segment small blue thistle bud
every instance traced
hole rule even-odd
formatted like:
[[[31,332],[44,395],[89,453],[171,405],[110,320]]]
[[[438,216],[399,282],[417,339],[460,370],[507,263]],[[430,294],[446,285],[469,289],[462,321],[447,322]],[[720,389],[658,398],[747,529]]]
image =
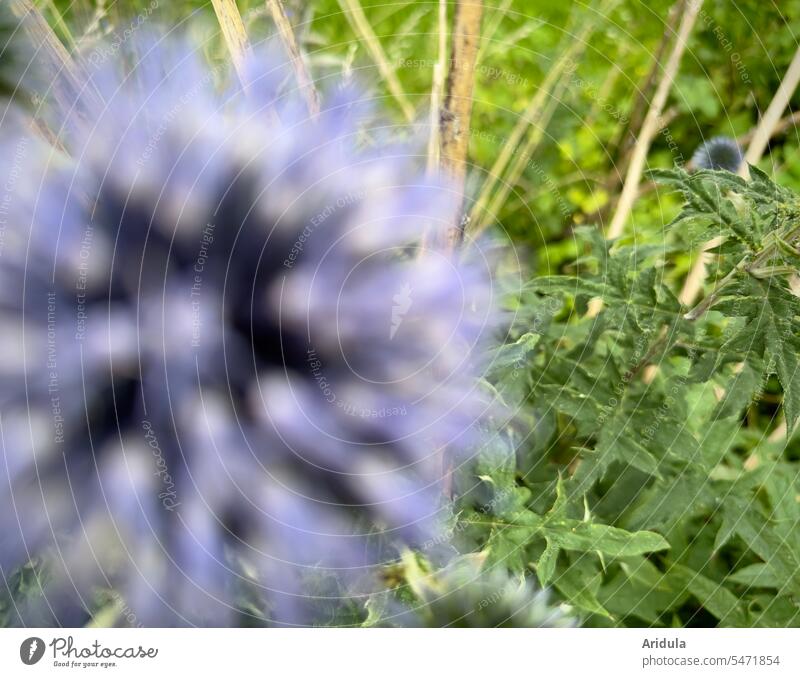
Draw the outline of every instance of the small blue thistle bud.
[[[697,148],[691,159],[691,163],[698,169],[725,170],[732,172],[737,172],[744,158],[743,150],[733,138],[725,136],[718,136],[710,139]]]

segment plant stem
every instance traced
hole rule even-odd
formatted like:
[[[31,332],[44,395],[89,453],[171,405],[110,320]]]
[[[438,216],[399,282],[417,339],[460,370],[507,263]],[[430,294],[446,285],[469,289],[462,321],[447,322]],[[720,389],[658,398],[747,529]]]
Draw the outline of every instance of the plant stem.
[[[789,104],[790,99],[800,82],[800,48],[798,48],[769,106],[760,121],[746,152],[742,166],[745,170],[748,164],[756,164],[762,157],[773,131],[780,121],[781,117]]]
[[[70,52],[74,54],[78,54],[78,46],[60,11],[56,6],[54,0],[45,0],[44,2],[51,14],[55,23],[69,47]]]
[[[456,3],[451,52],[450,67],[445,88],[445,97],[441,120],[440,141],[442,170],[453,182],[454,199],[446,242],[447,250],[454,250],[459,244],[463,236],[462,213],[473,101],[474,76],[478,49],[483,8],[482,0],[460,0]]]
[[[651,144],[660,126],[660,118],[677,72],[690,35],[704,0],[689,0],[685,7],[676,41],[671,52],[662,77],[647,113],[634,148],[619,201],[607,233],[608,239],[614,239],[620,236],[631,212],[638,193],[639,185]]]
[[[10,7],[35,49],[34,56],[39,67],[44,71],[43,76],[52,88],[55,97],[65,117],[74,109],[79,93],[88,94],[81,85],[80,67],[75,63],[66,49],[36,6],[29,0],[11,0]]]
[[[500,183],[500,192],[507,196],[509,180],[502,181],[505,172],[513,157],[518,151],[525,135],[530,133],[529,129],[533,127],[541,129],[548,101],[559,98],[554,93],[562,79],[566,82],[566,76],[574,71],[576,61],[585,49],[589,35],[594,26],[590,20],[583,27],[577,36],[569,35],[569,44],[549,69],[542,83],[515,125],[509,137],[505,139],[481,189],[478,197],[471,211],[471,235],[476,236],[486,228],[495,216],[488,207],[496,186]]]
[[[778,252],[778,245],[771,241],[751,260],[745,257],[718,283],[713,291],[683,316],[688,320],[695,320],[711,308],[719,298],[727,285],[741,272],[756,271],[773,258]],[[800,237],[800,225],[793,225],[786,232],[782,239],[787,243],[791,244]]]
[[[651,66],[642,85],[636,89],[633,106],[627,122],[618,138],[613,144],[612,156],[617,159],[616,168],[609,180],[609,190],[617,188],[621,183],[630,161],[630,152],[634,147],[636,139],[633,130],[641,128],[653,88],[657,85],[658,71],[668,47],[676,31],[687,0],[677,0],[668,11],[667,18],[662,36],[654,53]]]
[[[304,63],[300,49],[282,3],[281,0],[265,0],[270,11],[278,32],[291,60],[299,88],[304,96],[310,115],[315,118],[319,113],[320,109],[319,96],[312,79]]]
[[[697,319],[710,309],[716,302],[727,284],[734,279],[737,274],[743,269],[743,260],[723,278],[711,294],[707,295],[704,299],[688,312],[684,315],[685,319],[692,321]]]
[[[447,0],[439,0],[438,11],[438,53],[437,62],[434,66],[432,82],[430,106],[430,128],[427,155],[427,169],[429,175],[438,171],[440,160],[440,123],[447,55],[446,51],[447,45]]]
[[[358,0],[339,0],[339,3],[352,27],[364,42],[386,83],[390,92],[399,105],[406,120],[410,123],[414,118],[414,109],[405,94],[395,72],[388,59],[378,38],[374,32]]]
[[[223,35],[224,40],[232,59],[235,68],[241,82],[245,85],[244,74],[244,63],[250,47],[246,31],[240,14],[234,0],[212,0],[214,10]]]

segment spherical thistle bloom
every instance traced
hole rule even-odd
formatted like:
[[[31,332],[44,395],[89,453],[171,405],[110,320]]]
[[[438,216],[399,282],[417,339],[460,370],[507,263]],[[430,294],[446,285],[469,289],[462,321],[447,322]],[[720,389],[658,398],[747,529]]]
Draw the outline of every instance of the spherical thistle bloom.
[[[61,144],[54,148],[6,118],[2,130],[0,273],[2,332],[0,420],[4,480],[0,488],[0,566],[5,577],[35,556],[51,563],[41,602],[18,610],[19,622],[83,624],[107,591],[143,625],[224,625],[245,622],[248,614],[275,625],[315,623],[308,582],[329,574],[355,581],[403,544],[413,545],[438,527],[443,457],[469,450],[483,405],[475,389],[476,348],[493,314],[485,269],[417,246],[425,228],[444,228],[452,200],[446,185],[422,178],[413,149],[389,145],[364,151],[366,110],[348,87],[326,91],[322,113],[311,119],[298,97],[280,93],[288,71],[270,48],[250,58],[236,87],[220,92],[221,73],[210,69],[183,41],[139,39],[133,56],[110,57],[88,74],[82,95],[59,129]]]
[[[743,150],[734,139],[726,136],[717,136],[710,139],[697,148],[691,159],[692,164],[699,169],[725,170],[736,173],[744,158]]]

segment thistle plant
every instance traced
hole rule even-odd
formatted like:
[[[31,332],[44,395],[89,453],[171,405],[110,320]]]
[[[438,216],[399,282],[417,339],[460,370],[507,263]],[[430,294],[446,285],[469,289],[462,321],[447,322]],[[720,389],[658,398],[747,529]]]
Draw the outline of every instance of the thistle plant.
[[[723,242],[714,251],[706,296],[694,307],[682,306],[667,284],[663,246],[608,242],[593,227],[577,231],[581,253],[566,274],[533,279],[515,303],[520,317],[513,341],[499,349],[489,379],[499,399],[522,414],[496,429],[495,441],[471,470],[472,486],[461,494],[454,542],[463,551],[486,548],[488,564],[534,575],[574,607],[586,625],[667,625],[796,626],[800,620],[800,595],[797,484],[790,444],[767,438],[749,423],[764,416],[777,436],[782,415],[791,433],[800,415],[797,365],[800,305],[795,281],[800,233],[800,199],[752,166],[749,182],[727,171],[658,171],[653,176],[680,191],[686,205],[669,228],[675,241],[695,248],[717,236]],[[602,313],[588,313],[590,299],[603,298]]]
[[[110,592],[145,625],[224,625],[246,622],[304,624],[316,622],[309,582],[331,574],[348,583],[368,576],[373,566],[437,532],[443,448],[453,456],[469,448],[481,410],[471,355],[492,315],[483,272],[416,245],[425,229],[446,217],[447,187],[421,178],[412,149],[384,145],[379,153],[358,150],[368,110],[351,90],[332,90],[317,118],[309,119],[302,104],[280,90],[286,67],[273,53],[256,54],[243,70],[244,85],[218,92],[220,78],[183,42],[139,38],[132,54],[108,59],[93,71],[62,128],[64,153],[29,135],[24,122],[3,127],[4,245],[0,262],[4,351],[1,404],[6,482],[0,490],[0,569],[6,578],[36,555],[52,564],[41,598],[17,610],[17,623],[80,625],[97,611],[97,591]]]

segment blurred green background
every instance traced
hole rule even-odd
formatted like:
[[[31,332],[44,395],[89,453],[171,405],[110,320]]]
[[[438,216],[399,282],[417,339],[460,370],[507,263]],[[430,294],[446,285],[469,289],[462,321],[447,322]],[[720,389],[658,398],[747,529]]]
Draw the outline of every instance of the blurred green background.
[[[637,98],[651,99],[648,77],[655,64],[656,81],[663,72],[666,53],[655,63],[673,2],[631,0],[596,2],[537,0],[495,0],[485,5],[471,134],[469,187],[476,196],[509,133],[542,87],[548,73],[568,51],[573,68],[545,93],[546,115],[525,133],[541,135],[520,178],[512,177],[511,193],[493,217],[519,246],[536,272],[552,271],[574,254],[572,227],[586,223],[606,225],[620,187],[626,154],[641,122],[641,103],[637,119]],[[800,0],[705,0],[664,112],[664,125],[649,153],[648,166],[663,167],[685,163],[702,141],[716,135],[745,136],[768,105],[796,49],[800,17]],[[185,28],[206,41],[209,59],[220,61],[227,57],[211,3],[197,0],[35,0],[40,9],[70,51],[90,51],[99,39],[119,39],[127,29],[149,24]],[[423,127],[427,122],[434,62],[437,56],[438,2],[374,2],[366,0],[361,5]],[[353,29],[338,0],[286,0],[285,7],[317,81],[351,73],[385,99],[387,115],[402,119],[360,34]],[[797,130],[793,125],[774,138],[762,165],[781,183],[800,189],[800,159]],[[663,227],[677,207],[672,199],[648,189],[637,203],[629,232],[647,240],[663,241]],[[243,0],[238,3],[249,37],[254,44],[275,32],[265,1]],[[670,274],[680,279],[690,262],[678,256]],[[800,103],[800,91],[792,99],[793,106]]]

